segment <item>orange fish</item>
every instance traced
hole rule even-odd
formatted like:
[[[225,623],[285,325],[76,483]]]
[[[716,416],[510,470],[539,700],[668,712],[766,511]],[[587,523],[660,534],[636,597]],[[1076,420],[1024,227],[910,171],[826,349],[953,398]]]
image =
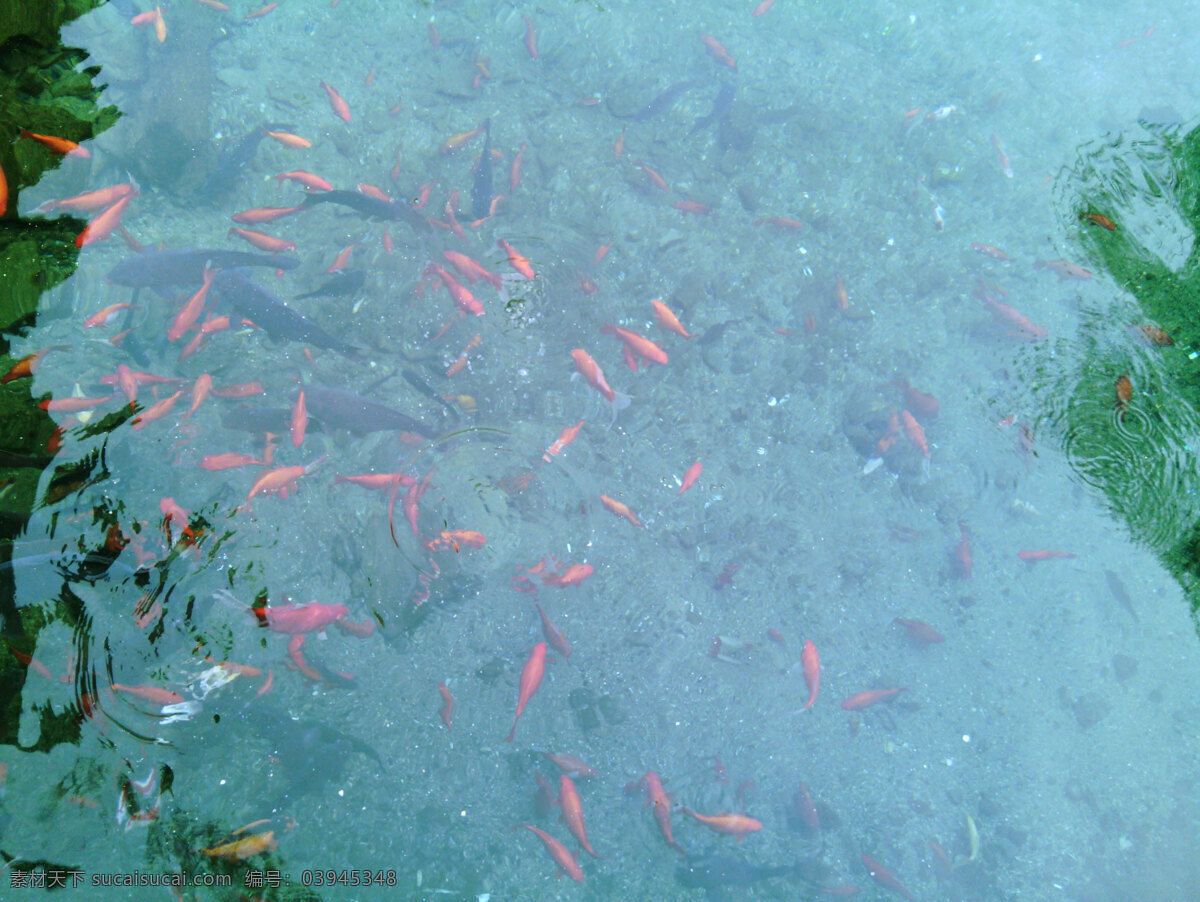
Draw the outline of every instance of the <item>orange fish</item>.
[[[514,157],[510,172],[510,195],[515,193],[519,185],[521,180],[523,157],[527,147],[526,142],[521,142],[517,153]]]
[[[859,710],[873,705],[907,689],[906,687],[892,689],[880,690],[868,690],[853,695],[842,702],[841,707],[845,710]]]
[[[524,37],[524,44],[531,58],[537,60],[539,56],[536,39],[536,30],[530,18],[522,13],[522,17],[526,25],[526,31]]]
[[[132,420],[132,429],[137,430],[142,429],[151,422],[159,419],[169,413],[177,400],[182,395],[183,391],[179,390],[172,395],[157,402]]]
[[[306,434],[308,419],[306,409],[305,394],[301,388],[292,408],[290,420],[290,436],[293,447],[299,448],[303,442]]]
[[[680,809],[692,818],[717,832],[741,837],[749,833],[761,830],[763,826],[761,822],[756,819],[739,814],[723,813],[715,815],[700,815],[686,807]]]
[[[39,402],[38,407],[44,411],[53,412],[75,413],[92,409],[113,400],[116,396],[115,394],[110,396],[89,398],[85,397],[69,397],[57,399],[50,399]]]
[[[1121,419],[1124,420],[1125,413],[1128,409],[1133,393],[1133,387],[1130,379],[1128,373],[1124,373],[1115,381],[1115,400],[1114,407],[1119,413]]]
[[[185,415],[185,418],[190,418],[211,392],[212,386],[212,379],[211,375],[207,373],[202,373],[195,381],[192,388],[191,397],[191,401],[189,409]]]
[[[500,275],[487,270],[475,260],[468,256],[454,251],[444,250],[443,255],[460,274],[470,282],[482,280],[498,290],[502,287],[502,279]]]
[[[450,293],[455,305],[461,312],[472,315],[483,315],[485,311],[482,305],[468,289],[443,268],[431,263],[426,267],[426,273],[438,276]]]
[[[869,874],[876,883],[897,893],[907,900],[914,900],[913,896],[891,871],[867,854],[863,853],[861,859]]]
[[[565,658],[569,657],[571,653],[571,648],[565,636],[557,626],[546,615],[540,604],[535,604],[541,620],[544,636],[549,644]]]
[[[450,691],[444,682],[439,682],[438,686],[438,690],[443,700],[443,704],[439,712],[442,719],[446,726],[448,731],[452,729],[451,723],[451,719],[455,703],[454,699]]]
[[[805,640],[801,654],[802,667],[806,685],[809,691],[809,697],[804,707],[806,709],[812,706],[817,698],[819,690],[821,674],[821,668],[818,650],[812,640]]]
[[[83,328],[92,328],[104,325],[113,314],[122,310],[132,307],[131,302],[119,302],[111,305],[92,315],[85,320],[83,324]]]
[[[598,857],[594,851],[587,836],[582,810],[581,800],[574,782],[565,773],[560,776],[559,797],[564,822],[572,834],[586,851],[593,857]]]
[[[1088,280],[1092,278],[1092,273],[1085,269],[1064,259],[1048,260],[1036,260],[1033,264],[1033,269],[1048,269],[1055,272],[1060,282],[1067,279]]]
[[[250,501],[259,494],[277,494],[282,498],[286,498],[290,492],[294,490],[296,480],[310,472],[326,459],[329,455],[325,454],[307,466],[300,465],[277,468],[263,474],[254,482],[242,506],[248,509]]]
[[[530,825],[519,825],[513,829],[526,829],[534,833],[543,843],[547,851],[558,866],[560,873],[565,873],[578,883],[584,883],[584,876],[576,858],[561,842],[538,828]]]
[[[238,236],[260,250],[277,253],[296,250],[297,246],[294,242],[265,234],[257,231],[234,228],[230,228],[227,234]]]
[[[629,396],[618,394],[609,386],[601,369],[591,356],[582,349],[577,348],[572,350],[571,355],[578,371],[593,389],[599,392],[604,399],[614,406],[614,412],[629,405]]]
[[[90,212],[104,208],[131,193],[136,189],[130,184],[122,184],[111,187],[96,190],[61,200],[53,200],[45,202],[37,208],[37,212],[45,212],[56,209]]]
[[[1020,550],[1018,554],[1019,559],[1030,564],[1041,561],[1045,561],[1055,559],[1073,559],[1078,556],[1074,553],[1050,550]]]
[[[457,150],[461,148],[484,132],[486,128],[486,124],[482,123],[475,128],[469,131],[456,134],[449,137],[439,146],[439,152],[443,154],[449,153]]]
[[[232,861],[243,861],[276,848],[278,844],[273,830],[262,833],[254,833],[220,845],[198,850],[203,854],[213,857],[223,858]],[[278,4],[271,4],[272,7]]]
[[[334,260],[326,270],[325,273],[330,274],[343,270],[349,262],[353,250],[357,247],[360,242],[354,242],[341,250],[336,256]]]
[[[900,418],[904,434],[913,445],[927,458],[929,457],[929,450],[922,427],[908,410],[904,409],[900,413]]]
[[[670,192],[670,187],[661,174],[649,166],[643,163],[635,164],[639,167],[655,187],[665,192]]]
[[[973,561],[971,556],[968,531],[964,524],[960,522],[960,540],[954,549],[954,564],[956,572],[961,578],[966,579],[971,577],[973,566]]]
[[[579,778],[588,778],[598,776],[598,772],[584,761],[576,756],[546,752],[541,752],[544,756],[558,767],[561,773],[572,775]]]
[[[498,239],[498,244],[504,251],[507,255],[509,264],[521,275],[528,280],[533,280],[536,276],[535,272],[529,260],[516,251],[512,246],[502,239]]]
[[[295,149],[304,149],[312,147],[311,141],[299,136],[290,133],[268,130],[265,134],[280,143],[288,147]]]
[[[217,471],[245,466],[260,466],[264,463],[252,455],[237,453],[226,453],[214,455],[205,455],[201,460],[198,466],[203,469]]]
[[[110,687],[115,691],[120,691],[152,702],[158,705],[176,704],[185,701],[182,696],[174,692],[157,687],[144,685],[130,686],[114,683]]]
[[[67,348],[65,346],[52,346],[26,356],[13,365],[9,371],[0,380],[0,384],[5,384],[16,379],[31,377],[36,371],[40,364],[41,358],[52,350]]]
[[[707,215],[711,213],[711,208],[699,202],[688,200],[681,200],[672,204],[673,208],[685,213],[698,216]]]
[[[295,170],[280,174],[273,177],[280,183],[285,180],[295,181],[310,191],[328,191],[333,190],[332,184],[323,178],[302,170]]]
[[[701,461],[696,461],[685,472],[677,496],[686,491],[693,486],[702,473],[703,465]]]
[[[644,526],[627,505],[606,495],[602,494],[600,497],[603,505],[606,509],[618,516],[627,520],[633,525],[637,527]]]
[[[798,230],[804,228],[804,223],[798,220],[784,217],[767,217],[758,219],[753,222],[754,226],[765,225],[770,225],[789,230]]]
[[[33,133],[21,128],[20,137],[34,140],[55,153],[68,156],[83,158],[90,158],[90,153],[87,149],[72,141],[58,137]]]
[[[614,335],[621,340],[630,353],[648,362],[652,362],[659,365],[666,365],[669,361],[668,355],[652,341],[634,332],[617,327],[610,324],[606,324],[600,327],[601,333]]]
[[[206,302],[207,295],[216,271],[206,266],[203,272],[203,281],[202,285],[187,302],[183,304],[172,321],[167,333],[168,341],[172,342],[176,341],[192,328],[202,312]]]
[[[562,588],[579,585],[595,571],[591,564],[584,563],[578,563],[570,565],[558,573],[547,572],[542,574],[542,585],[555,586]]]
[[[133,192],[121,198],[96,216],[76,238],[74,243],[77,248],[81,248],[89,244],[106,239],[118,228],[123,214],[137,193]]]
[[[548,463],[551,461],[551,457],[560,453],[575,440],[581,428],[585,421],[581,419],[578,423],[573,426],[564,428],[556,441],[547,448],[543,455],[543,460]]]
[[[1117,227],[1113,221],[1106,216],[1096,213],[1080,214],[1080,219],[1089,221],[1111,231],[1116,231]]]
[[[512,742],[515,736],[517,724],[528,702],[540,686],[544,674],[545,660],[548,645],[544,642],[539,642],[534,647],[522,670],[519,683],[519,695],[515,718],[510,732],[505,741]]]
[[[651,305],[654,311],[656,320],[661,327],[688,339],[695,337],[686,331],[675,314],[663,303],[659,300],[652,300]]]
[[[254,208],[234,214],[231,218],[234,222],[249,224],[258,224],[270,222],[295,213],[301,210],[303,206],[293,207],[274,207]]]
[[[893,619],[893,624],[903,626],[914,643],[920,646],[945,642],[945,637],[930,625],[922,621],[897,617]]]
[[[752,17],[759,17],[765,14],[774,4],[775,0],[762,0],[751,13]]]
[[[682,854],[686,854],[682,848],[673,837],[670,818],[671,808],[671,798],[665,792],[658,774],[654,772],[647,772],[640,781],[646,790],[647,796],[646,804],[654,808],[653,814],[663,836],[669,846]]]
[[[723,45],[710,35],[701,34],[701,40],[710,56],[720,64],[728,67],[737,72],[737,67],[736,61]]]
[[[347,123],[351,121],[351,114],[349,106],[336,90],[321,80],[320,83],[327,94],[333,112],[340,118]]]

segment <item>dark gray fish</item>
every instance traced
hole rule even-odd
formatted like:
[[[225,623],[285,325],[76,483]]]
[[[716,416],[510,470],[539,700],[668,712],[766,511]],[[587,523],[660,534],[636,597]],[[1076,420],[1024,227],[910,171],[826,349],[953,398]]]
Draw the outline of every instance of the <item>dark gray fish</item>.
[[[426,219],[404,202],[385,201],[357,191],[335,190],[309,193],[301,205],[305,209],[324,203],[330,203],[347,207],[369,218],[391,221],[405,221],[417,232],[430,232],[432,228]]]
[[[729,115],[736,91],[735,86],[731,83],[723,83],[714,99],[713,105],[710,113],[696,120],[689,134],[694,134],[700,130],[713,124],[723,122]]]
[[[348,270],[338,273],[314,290],[295,297],[296,300],[318,297],[342,296],[356,293],[361,289],[365,281],[366,273],[362,270]]]
[[[286,433],[289,429],[291,412],[286,409],[242,405],[237,407],[221,410],[222,425],[227,429],[257,433],[270,432],[279,434]],[[313,431],[313,424],[309,424],[309,431]]]
[[[356,357],[362,352],[359,348],[337,338],[289,307],[278,297],[250,280],[240,269],[222,270],[213,280],[212,289],[220,300],[251,321],[273,338],[301,342],[340,353],[349,357]]]
[[[490,134],[490,117],[483,122],[485,137],[484,145],[475,169],[472,187],[472,211],[476,219],[483,219],[489,215],[493,192],[493,167]]]
[[[703,83],[703,79],[693,79],[679,82],[669,87],[654,98],[640,110],[631,114],[621,114],[614,111],[610,101],[606,100],[606,107],[609,113],[615,118],[640,122],[645,121],[659,115],[672,107],[683,93]]]
[[[372,746],[360,739],[314,719],[295,720],[282,713],[257,705],[245,718],[245,722],[260,732],[272,745],[272,756],[280,762],[285,782],[282,794],[276,804],[295,801],[298,797],[321,788],[326,783],[340,778],[352,753],[362,754],[384,768],[383,759]]]
[[[683,886],[694,889],[703,889],[711,896],[724,897],[721,893],[728,888],[745,888],[761,881],[793,874],[797,869],[793,866],[757,866],[740,859],[716,855],[702,855],[689,858],[687,862],[676,869],[676,878]]]
[[[454,417],[458,417],[458,410],[440,395],[417,373],[412,370],[406,369],[400,372],[405,381],[424,396],[441,405]]]
[[[1116,573],[1110,570],[1105,570],[1106,579],[1109,589],[1115,600],[1132,616],[1135,621],[1141,621],[1129,594],[1123,582]]]
[[[156,288],[172,285],[198,285],[202,282],[205,265],[210,263],[214,268],[223,268],[260,266],[288,270],[296,268],[300,262],[297,257],[283,254],[257,254],[249,252],[214,249],[188,249],[164,251],[147,251],[121,261],[106,276],[108,283],[135,288]]]
[[[308,415],[328,428],[340,428],[362,434],[395,430],[412,432],[431,439],[435,432],[418,420],[387,406],[358,395],[348,390],[327,388],[314,384],[307,384],[304,389]]]
[[[272,124],[264,124],[254,129],[244,137],[224,148],[218,156],[216,163],[201,187],[201,194],[211,200],[219,200],[231,192],[235,186],[240,175],[256,154],[259,145],[269,130],[285,130],[287,126]]]

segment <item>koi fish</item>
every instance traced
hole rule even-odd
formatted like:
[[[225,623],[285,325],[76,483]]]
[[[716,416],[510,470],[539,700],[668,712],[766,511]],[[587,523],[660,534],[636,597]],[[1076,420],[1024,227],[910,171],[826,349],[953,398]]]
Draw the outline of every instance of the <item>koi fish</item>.
[[[515,736],[518,721],[531,697],[535,694],[543,678],[547,646],[546,642],[539,642],[534,647],[522,670],[519,683],[519,695],[515,718],[510,732],[505,741],[512,742]]]
[[[651,305],[654,311],[656,320],[661,327],[688,339],[695,337],[686,331],[675,314],[663,303],[659,300],[652,300]]]
[[[682,494],[693,486],[700,476],[703,469],[703,465],[701,461],[695,461],[685,472],[677,496]]]
[[[557,626],[548,618],[540,604],[534,604],[540,616],[544,636],[547,642],[566,659],[571,655],[571,648],[565,636]]]
[[[700,823],[717,832],[741,837],[749,833],[758,831],[762,829],[762,823],[756,819],[740,814],[723,813],[715,815],[703,815],[699,814],[684,806],[681,811]]]
[[[805,640],[801,654],[802,668],[806,685],[809,691],[809,697],[803,709],[809,709],[816,701],[819,691],[821,672],[819,654],[814,642],[810,640]]]
[[[868,690],[853,695],[842,702],[841,707],[845,710],[859,710],[873,705],[907,689],[906,687],[892,689],[880,690]]]
[[[518,825],[513,829],[526,829],[534,833],[540,839],[561,873],[565,873],[578,883],[584,883],[584,876],[576,858],[561,842],[538,828],[530,825]]]
[[[642,523],[633,513],[627,505],[606,495],[601,494],[600,498],[603,506],[612,513],[627,520],[633,525],[637,527],[643,527]]]

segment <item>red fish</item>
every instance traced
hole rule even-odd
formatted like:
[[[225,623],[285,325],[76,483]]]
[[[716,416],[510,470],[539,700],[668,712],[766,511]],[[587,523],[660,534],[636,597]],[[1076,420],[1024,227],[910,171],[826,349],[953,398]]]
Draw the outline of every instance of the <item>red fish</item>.
[[[762,823],[756,819],[740,814],[723,813],[715,815],[703,815],[699,814],[684,806],[681,811],[697,821],[717,832],[741,837],[749,833],[758,831],[762,829]]]
[[[643,527],[642,522],[634,515],[629,506],[606,495],[601,494],[600,498],[603,506],[612,513],[625,519],[633,525],[637,527]]]
[[[528,280],[535,280],[536,274],[529,260],[513,248],[509,243],[502,239],[498,239],[497,244],[503,249],[507,256],[509,264],[521,275]]]
[[[1048,269],[1055,272],[1060,282],[1067,279],[1088,280],[1092,278],[1092,273],[1085,269],[1064,259],[1048,260],[1036,260],[1033,264],[1033,269]]]
[[[328,191],[333,190],[332,184],[325,179],[302,170],[295,170],[280,174],[273,177],[280,183],[285,180],[295,181],[310,191]]]
[[[224,453],[226,454],[207,455],[202,458],[199,464],[200,468],[215,471],[236,468],[244,466],[260,466],[264,463],[252,455],[237,453]]]
[[[307,604],[256,607],[251,609],[261,624],[273,631],[296,635],[318,631],[335,622],[348,616],[349,610],[344,604],[327,604],[314,602]]]
[[[677,317],[665,304],[658,300],[652,300],[651,304],[655,314],[656,320],[661,327],[688,339],[693,337],[682,325]]]
[[[710,35],[702,34],[701,40],[710,56],[720,64],[728,67],[737,72],[737,65],[735,60],[725,47],[718,41]]]
[[[472,315],[483,315],[485,311],[482,305],[468,289],[443,268],[431,263],[427,266],[426,273],[438,276],[449,291],[456,307],[464,313]]]
[[[339,95],[337,91],[328,85],[322,80],[320,83],[327,94],[333,112],[340,118],[347,123],[351,121],[351,113],[348,105],[344,99]]]
[[[527,50],[532,59],[537,60],[539,56],[537,45],[537,38],[535,28],[530,18],[522,13],[522,17],[526,25],[526,31],[524,37],[524,43]]]
[[[880,690],[869,690],[858,693],[844,700],[841,704],[843,710],[859,710],[873,705],[907,689],[906,687],[892,689]]]
[[[1073,553],[1060,551],[1046,550],[1022,550],[1018,552],[1018,556],[1021,560],[1031,564],[1036,562],[1057,559],[1073,559],[1078,556]]]
[[[586,851],[594,858],[598,857],[594,851],[587,836],[583,817],[581,800],[574,783],[568,775],[564,773],[560,776],[559,797],[564,822],[572,834]]]
[[[610,324],[605,324],[600,328],[601,333],[615,335],[631,353],[648,362],[652,362],[659,365],[666,365],[669,361],[668,355],[652,341],[634,332],[617,327]]]
[[[293,214],[303,209],[303,205],[293,207],[274,207],[252,208],[233,215],[231,219],[236,222],[246,224],[260,224],[270,222]]]
[[[172,408],[183,392],[179,390],[172,395],[157,402],[132,420],[132,429],[140,430],[150,423],[165,416]]]
[[[930,625],[922,621],[897,617],[893,619],[893,624],[903,626],[914,643],[920,646],[945,642],[945,637]]]
[[[663,836],[669,846],[682,854],[686,854],[682,848],[673,837],[670,818],[671,806],[671,798],[665,792],[658,774],[654,772],[646,772],[641,781],[647,793],[647,806],[653,806],[653,814]]]
[[[907,439],[928,459],[929,451],[923,429],[910,412],[905,409],[900,412],[901,427]]]
[[[908,900],[914,900],[913,896],[895,876],[892,872],[872,857],[864,853],[861,857],[862,862],[872,879],[880,885],[900,894],[904,898]]]
[[[592,565],[584,563],[582,564],[571,564],[559,573],[544,573],[542,577],[542,584],[556,586],[562,588],[581,584],[584,580],[592,575],[594,571]]]
[[[964,579],[970,578],[973,570],[973,561],[970,550],[969,535],[965,524],[960,523],[960,539],[955,547],[953,556],[955,569],[958,575]]]
[[[683,477],[677,496],[682,494],[693,486],[700,476],[703,469],[703,465],[701,461],[697,461],[688,468]]]
[[[293,447],[299,448],[303,442],[306,434],[308,419],[306,408],[304,389],[300,389],[296,400],[292,408],[290,420],[290,436]]]
[[[578,883],[584,883],[584,876],[576,858],[561,842],[538,828],[530,825],[518,825],[515,829],[526,829],[534,833],[543,843],[547,851],[558,866],[561,873],[565,873]]]
[[[590,386],[600,393],[603,398],[613,406],[615,412],[629,406],[630,400],[628,396],[615,392],[608,384],[602,370],[590,355],[582,349],[577,348],[572,350],[571,355],[579,374],[583,376]]]
[[[90,152],[75,142],[59,137],[34,133],[21,128],[19,137],[34,140],[53,152],[63,155],[81,158],[90,158]]]
[[[819,690],[821,673],[820,661],[818,651],[812,640],[805,640],[801,654],[802,667],[806,684],[809,691],[809,697],[804,707],[806,709],[812,706],[817,698]]]
[[[500,275],[489,271],[472,258],[457,252],[446,250],[442,254],[462,276],[472,283],[482,279],[498,291],[502,286],[502,279]]]
[[[557,455],[575,440],[581,428],[585,421],[581,419],[578,423],[573,426],[564,428],[556,441],[547,448],[543,455],[543,461],[548,463],[551,461],[551,457]]]
[[[233,228],[231,227],[227,234],[236,235],[260,250],[275,253],[297,250],[297,246],[294,242],[268,235],[264,233],[252,230]]]
[[[106,324],[110,317],[121,310],[131,308],[132,304],[129,302],[120,302],[108,306],[87,318],[83,324],[83,328],[93,328]]]
[[[546,752],[542,752],[543,756],[552,762],[559,768],[561,773],[571,775],[580,778],[598,777],[598,772],[584,761],[576,756]]]
[[[176,704],[184,701],[183,697],[175,692],[157,687],[145,685],[130,686],[114,683],[110,686],[115,691],[120,691],[152,702],[158,705]]]
[[[167,339],[171,342],[175,342],[194,326],[205,306],[207,295],[216,271],[206,266],[203,271],[203,284],[181,307],[173,319],[167,333]]]
[[[515,718],[510,732],[505,741],[512,742],[515,736],[518,721],[531,697],[535,694],[543,679],[547,646],[546,642],[539,642],[534,647],[522,670],[519,683],[519,695]]]
[[[972,243],[971,246],[976,252],[993,258],[1002,261],[1011,262],[1012,258],[1005,253],[1002,249],[992,245],[977,243]]]
[[[438,690],[443,700],[443,704],[439,712],[442,719],[446,726],[448,731],[452,729],[451,723],[451,719],[455,703],[452,694],[444,682],[439,682],[438,686]]]
[[[571,653],[571,648],[565,636],[557,626],[546,615],[539,603],[535,605],[541,619],[544,637],[549,644],[565,658],[569,657]]]

